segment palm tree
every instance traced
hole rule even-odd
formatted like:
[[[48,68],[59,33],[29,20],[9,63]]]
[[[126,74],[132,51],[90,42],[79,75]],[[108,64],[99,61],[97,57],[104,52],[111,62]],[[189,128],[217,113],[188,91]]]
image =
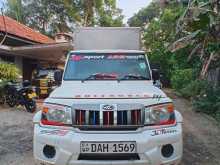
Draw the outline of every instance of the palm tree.
[[[116,7],[116,1],[114,0],[82,0],[80,6],[81,6],[83,10],[82,21],[83,26],[90,26],[94,25],[95,20],[95,16],[99,16],[104,13],[103,12],[105,8],[111,9],[115,9]]]
[[[7,15],[17,20],[18,22],[25,23],[24,12],[22,2],[22,0],[7,0],[7,6],[6,15]]]

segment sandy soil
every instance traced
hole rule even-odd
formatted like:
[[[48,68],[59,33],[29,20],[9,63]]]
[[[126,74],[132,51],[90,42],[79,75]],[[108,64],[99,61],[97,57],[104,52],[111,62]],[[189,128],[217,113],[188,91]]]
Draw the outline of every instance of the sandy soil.
[[[182,113],[184,120],[184,154],[183,159],[181,165],[220,165],[220,127],[216,121],[208,116],[203,114],[193,112],[189,102],[183,99],[176,97],[170,90],[166,90],[168,95],[173,98],[176,108]],[[11,109],[7,107],[0,107],[0,165],[35,165],[32,153],[32,145],[33,141],[32,137],[33,133],[33,129],[32,118],[34,114],[27,113],[20,108],[20,110]]]
[[[32,149],[33,141],[33,128],[32,119],[34,114],[29,113],[25,111],[20,108],[17,110],[6,107],[0,107],[0,165],[32,165],[33,163]]]

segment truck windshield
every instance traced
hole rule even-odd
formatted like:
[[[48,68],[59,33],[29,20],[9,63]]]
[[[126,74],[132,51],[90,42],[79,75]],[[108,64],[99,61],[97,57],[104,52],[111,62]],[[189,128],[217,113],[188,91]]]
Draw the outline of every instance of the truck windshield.
[[[112,54],[90,53],[88,54],[70,54],[67,64],[64,76],[64,80],[83,80],[81,81],[88,80],[150,80],[151,78],[149,68],[144,54]]]

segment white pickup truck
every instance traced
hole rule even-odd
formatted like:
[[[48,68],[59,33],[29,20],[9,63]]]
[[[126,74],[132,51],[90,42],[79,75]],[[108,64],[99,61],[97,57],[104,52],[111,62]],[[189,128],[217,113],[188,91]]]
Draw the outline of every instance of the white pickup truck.
[[[136,43],[140,41],[140,34],[138,28],[80,28],[74,36],[75,47],[77,50],[69,52],[63,76],[59,73],[55,73],[55,78],[62,81],[61,86],[54,90],[44,102],[43,108],[34,116],[34,158],[44,164],[57,165],[166,165],[176,165],[181,161],[182,153],[182,115],[175,109],[171,99],[162,91],[153,85],[152,74],[155,79],[157,73],[152,73],[147,58],[144,51],[140,51],[140,44]]]

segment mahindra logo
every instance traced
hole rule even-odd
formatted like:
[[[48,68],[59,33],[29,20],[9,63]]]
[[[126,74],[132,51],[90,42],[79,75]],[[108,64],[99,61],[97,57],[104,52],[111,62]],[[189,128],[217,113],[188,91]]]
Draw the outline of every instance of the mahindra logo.
[[[102,105],[101,109],[104,110],[110,110],[110,111],[115,109],[115,106],[114,105],[104,104],[106,105]]]

